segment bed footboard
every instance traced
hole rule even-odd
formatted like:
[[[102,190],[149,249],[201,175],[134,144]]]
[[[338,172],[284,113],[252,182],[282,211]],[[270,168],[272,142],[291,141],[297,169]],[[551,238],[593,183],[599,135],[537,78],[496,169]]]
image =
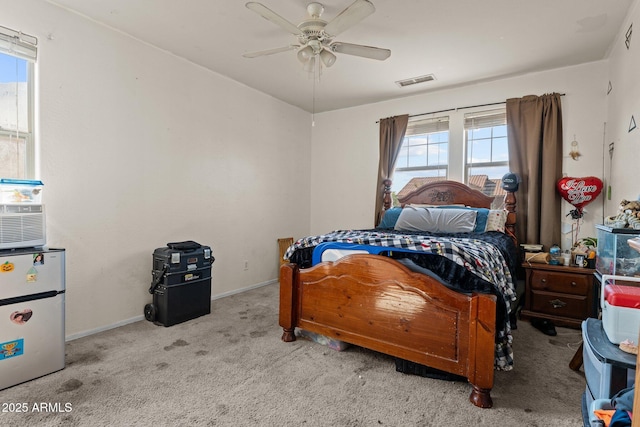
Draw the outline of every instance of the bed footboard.
[[[448,289],[435,279],[414,272],[390,258],[374,255],[351,255],[334,262],[324,262],[308,269],[301,270],[294,263],[281,266],[279,322],[283,330],[282,341],[294,341],[296,327],[454,374],[466,377],[472,386],[470,400],[474,405],[484,408],[492,407],[490,392],[493,386],[494,370],[496,303],[495,296],[482,294],[465,295]]]

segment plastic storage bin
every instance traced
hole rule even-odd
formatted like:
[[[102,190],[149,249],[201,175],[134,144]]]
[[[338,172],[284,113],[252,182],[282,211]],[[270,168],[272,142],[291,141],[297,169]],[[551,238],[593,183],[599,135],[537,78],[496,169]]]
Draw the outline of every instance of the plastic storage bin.
[[[640,327],[640,278],[632,277],[603,275],[602,279],[600,303],[602,310],[602,321],[603,327],[608,339],[614,344],[618,344],[626,339],[637,343]]]
[[[42,204],[42,197],[43,183],[38,180],[30,180],[8,179],[2,178],[4,179],[0,179],[0,204],[20,204],[24,203],[35,204]]]
[[[631,247],[628,243],[628,241],[640,235],[640,230],[636,230],[627,228],[613,228],[602,225],[596,225],[597,237],[598,241],[596,255],[596,271],[601,275],[633,276],[640,275],[640,253]]]
[[[592,402],[596,399],[602,399],[609,398],[616,392],[611,390],[611,364],[604,363],[596,357],[592,348],[590,345],[583,345],[583,361],[585,373],[586,385],[587,407],[590,407]],[[586,323],[583,322],[582,328],[583,330],[583,341],[586,337]]]
[[[629,387],[634,384],[636,355],[625,353],[608,340],[600,320],[589,318],[582,322],[583,350],[583,363],[586,382],[585,393],[585,410],[589,409],[593,401],[599,399],[609,399],[616,393],[624,388]]]

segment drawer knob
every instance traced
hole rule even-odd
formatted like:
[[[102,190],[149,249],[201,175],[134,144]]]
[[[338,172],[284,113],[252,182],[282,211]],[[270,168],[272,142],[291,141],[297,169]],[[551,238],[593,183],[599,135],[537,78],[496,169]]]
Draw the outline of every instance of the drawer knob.
[[[577,286],[577,284],[574,280],[573,282],[572,280],[571,285],[573,287]]]
[[[554,307],[552,308],[561,308],[567,305],[568,304],[558,299],[555,299],[548,302]]]

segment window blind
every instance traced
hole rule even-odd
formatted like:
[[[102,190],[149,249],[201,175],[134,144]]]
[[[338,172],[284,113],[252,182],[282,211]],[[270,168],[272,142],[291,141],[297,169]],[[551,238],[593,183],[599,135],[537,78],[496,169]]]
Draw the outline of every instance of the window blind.
[[[5,27],[0,26],[0,52],[21,58],[32,62],[36,62],[37,52],[37,38]]]
[[[443,116],[443,117],[415,120],[408,122],[407,129],[405,135],[409,136],[413,135],[417,135],[440,132],[444,131],[448,131],[449,127],[449,116]]]
[[[496,109],[494,110],[490,110],[470,113],[466,113],[464,117],[464,125],[465,129],[473,129],[505,125],[506,123],[506,109]]]

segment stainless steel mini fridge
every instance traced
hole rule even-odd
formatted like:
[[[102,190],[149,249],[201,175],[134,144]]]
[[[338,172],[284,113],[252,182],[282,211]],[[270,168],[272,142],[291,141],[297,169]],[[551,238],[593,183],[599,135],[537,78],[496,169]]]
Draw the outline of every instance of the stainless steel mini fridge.
[[[0,251],[0,390],[62,369],[65,365],[65,250],[63,249],[24,248]]]

